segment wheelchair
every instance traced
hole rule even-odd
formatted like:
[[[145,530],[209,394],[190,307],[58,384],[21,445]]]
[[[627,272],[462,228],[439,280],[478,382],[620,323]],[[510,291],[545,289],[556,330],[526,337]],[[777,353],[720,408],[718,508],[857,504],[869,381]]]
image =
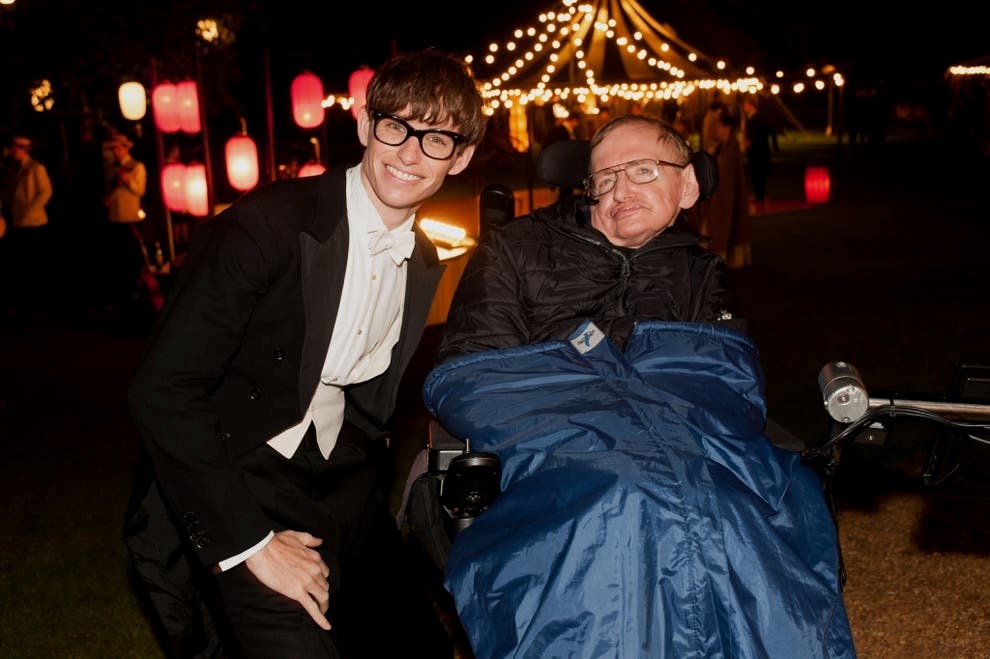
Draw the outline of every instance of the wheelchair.
[[[802,452],[802,458],[819,473],[834,520],[833,486],[844,448],[848,454],[858,449],[875,450],[885,444],[889,435],[907,435],[903,425],[912,420],[935,426],[935,434],[925,440],[929,450],[920,474],[923,486],[934,491],[955,491],[990,496],[990,403],[990,364],[969,362],[961,364],[947,394],[939,396],[882,391],[870,396],[855,366],[838,360],[823,366],[818,380],[829,422],[824,441],[813,448],[768,418],[766,432],[774,444]],[[411,469],[401,518],[438,568],[443,568],[454,537],[495,501],[500,492],[501,467],[497,454],[473,451],[468,440],[452,436],[435,418],[430,420],[425,448]],[[586,139],[555,142],[539,153],[536,174],[543,183],[567,191],[580,189],[587,172],[590,144]],[[482,241],[491,230],[515,219],[513,193],[507,186],[495,182],[485,186],[480,197],[480,235]],[[700,201],[709,197],[719,183],[715,158],[704,152],[695,152],[692,160],[700,183]]]
[[[427,446],[413,462],[406,485],[403,504],[398,516],[400,525],[407,525],[412,535],[436,566],[443,569],[454,537],[490,506],[500,493],[501,465],[497,454],[471,450],[469,440],[453,436],[435,419],[431,419],[428,431]],[[586,140],[567,140],[552,143],[540,151],[535,174],[545,184],[561,190],[562,195],[556,203],[564,203],[582,189],[590,155],[590,142]],[[479,206],[480,240],[484,240],[491,231],[515,219],[515,203],[512,190],[500,183],[489,183],[482,189]],[[700,189],[699,202],[709,197],[718,185],[718,171],[714,157],[703,151],[691,154]]]

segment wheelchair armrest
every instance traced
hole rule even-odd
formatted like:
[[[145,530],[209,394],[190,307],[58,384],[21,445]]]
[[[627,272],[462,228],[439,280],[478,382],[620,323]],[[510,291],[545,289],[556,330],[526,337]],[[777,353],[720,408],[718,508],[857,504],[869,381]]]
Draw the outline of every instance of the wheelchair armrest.
[[[431,419],[429,424],[427,445],[428,451],[428,472],[435,474],[444,474],[448,470],[451,460],[467,450],[467,445],[465,441],[456,437],[448,432],[436,419]]]

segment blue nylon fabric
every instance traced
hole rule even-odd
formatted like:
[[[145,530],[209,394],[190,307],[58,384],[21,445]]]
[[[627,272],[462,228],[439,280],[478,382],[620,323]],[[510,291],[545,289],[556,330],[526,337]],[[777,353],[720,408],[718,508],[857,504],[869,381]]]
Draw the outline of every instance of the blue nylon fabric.
[[[816,476],[794,453],[775,448],[762,433],[766,402],[758,351],[748,336],[708,324],[650,322],[637,325],[623,355],[605,339],[583,354],[568,340],[462,356],[433,370],[423,387],[427,407],[452,434],[470,438],[473,450],[496,452],[503,462],[502,493],[493,506],[456,537],[446,567],[446,583],[478,659],[501,657],[707,657],[856,657],[847,617],[837,582],[838,558],[835,531]]]

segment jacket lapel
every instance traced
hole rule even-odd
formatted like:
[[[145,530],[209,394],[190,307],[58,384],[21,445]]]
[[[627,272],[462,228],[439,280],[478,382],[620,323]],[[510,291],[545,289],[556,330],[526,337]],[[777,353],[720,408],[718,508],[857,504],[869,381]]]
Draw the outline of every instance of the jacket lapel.
[[[341,168],[322,174],[314,221],[310,231],[303,231],[299,235],[300,262],[305,322],[305,331],[299,375],[300,409],[305,410],[317,385],[328,350],[341,297],[346,267],[349,237],[346,209],[345,169]]]

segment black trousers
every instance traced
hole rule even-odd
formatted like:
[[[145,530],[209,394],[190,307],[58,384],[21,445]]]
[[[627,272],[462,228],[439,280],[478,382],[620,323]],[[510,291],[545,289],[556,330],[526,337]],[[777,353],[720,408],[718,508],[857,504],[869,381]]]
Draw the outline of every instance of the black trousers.
[[[260,584],[243,564],[214,577],[220,608],[220,626],[230,631],[233,638],[224,643],[232,657],[341,657],[349,659],[407,656],[452,657],[452,646],[427,594],[426,577],[416,566],[390,512],[388,497],[393,463],[384,442],[369,442],[354,433],[342,433],[328,461],[319,453],[312,427],[291,461],[264,445],[241,463],[254,494],[272,521],[274,530],[290,529],[309,532],[325,541],[318,549],[330,569],[330,633],[320,629],[301,606]]]

